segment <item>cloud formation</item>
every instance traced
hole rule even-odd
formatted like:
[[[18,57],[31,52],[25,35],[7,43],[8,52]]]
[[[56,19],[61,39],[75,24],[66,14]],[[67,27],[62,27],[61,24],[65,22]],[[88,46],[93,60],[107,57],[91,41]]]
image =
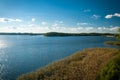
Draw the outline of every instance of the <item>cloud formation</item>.
[[[120,13],[116,13],[112,14],[109,14],[104,17],[107,19],[109,19],[113,17],[120,17]]]
[[[113,17],[113,15],[111,14],[107,15],[106,14],[105,18],[108,19]]]
[[[58,23],[55,23],[51,26],[58,26]]]
[[[0,18],[0,22],[22,22],[22,20],[21,19],[17,19],[7,18]]]
[[[94,14],[94,16],[93,14],[91,18],[96,19],[100,18],[101,16]]]
[[[63,25],[63,21],[57,21],[59,20],[56,21],[51,25],[55,27],[56,26],[61,26],[62,23]]]
[[[76,25],[70,27],[65,25],[63,22],[64,21],[61,21],[57,20],[52,23],[48,23],[44,21],[41,22],[41,26],[40,24],[31,23],[35,21],[35,18],[30,19],[32,20],[32,22],[27,24],[23,23],[25,22],[19,24],[19,27],[17,24],[17,26],[13,24],[8,25],[10,24],[6,23],[6,26],[5,24],[0,26],[0,32],[8,32],[12,33],[11,32],[15,33],[19,32],[24,33],[39,33],[54,32],[58,32],[73,33],[89,33],[94,32],[105,33],[109,32],[107,33],[117,33],[117,30],[120,26],[116,26],[112,27],[114,26],[106,27],[91,27],[93,26],[89,23],[83,22],[76,23]],[[23,20],[18,19],[4,18],[0,18],[0,22],[21,22]],[[119,14],[114,14],[115,16],[119,16]],[[94,17],[96,17],[95,14]]]
[[[35,22],[36,19],[34,18],[33,17],[31,21],[34,22]]]
[[[15,27],[17,28],[11,26],[1,27],[0,28],[0,32],[7,32],[5,31],[10,32],[15,32],[19,33],[17,32],[26,33],[40,33],[53,32],[57,32],[72,33],[90,33],[94,32],[99,33],[97,32],[102,33],[117,33],[117,31],[119,27],[120,26],[108,27],[66,27],[52,26],[43,26],[31,24],[32,25],[23,25],[19,27]]]
[[[42,25],[46,25],[48,23],[44,21],[41,22]]]
[[[81,23],[77,23],[78,26],[89,25],[89,23],[83,22]]]

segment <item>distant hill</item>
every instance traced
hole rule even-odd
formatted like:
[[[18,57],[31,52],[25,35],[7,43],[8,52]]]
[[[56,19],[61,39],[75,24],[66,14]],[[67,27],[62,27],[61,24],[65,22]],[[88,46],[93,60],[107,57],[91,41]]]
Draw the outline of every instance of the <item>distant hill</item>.
[[[51,32],[43,34],[45,36],[116,36],[118,34],[106,33],[62,33],[54,32]]]
[[[0,35],[43,35],[40,33],[0,33]]]
[[[46,33],[0,33],[0,35],[41,35],[53,37],[58,36],[113,36],[111,37],[116,36],[119,34],[107,33],[65,33],[53,32],[50,32]]]

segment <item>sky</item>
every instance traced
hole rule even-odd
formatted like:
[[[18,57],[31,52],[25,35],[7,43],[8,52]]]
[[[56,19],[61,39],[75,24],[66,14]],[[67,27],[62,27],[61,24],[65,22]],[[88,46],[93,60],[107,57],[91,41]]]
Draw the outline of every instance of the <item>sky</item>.
[[[75,33],[89,33],[93,32],[102,33],[117,33],[117,30],[120,26],[120,0],[0,0],[0,32],[7,32],[14,33],[12,32],[19,33],[37,33],[56,32]]]

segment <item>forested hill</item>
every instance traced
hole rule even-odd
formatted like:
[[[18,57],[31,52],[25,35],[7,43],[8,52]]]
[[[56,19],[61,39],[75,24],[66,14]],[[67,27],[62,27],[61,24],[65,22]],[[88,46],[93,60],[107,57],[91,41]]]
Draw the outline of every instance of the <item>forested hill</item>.
[[[52,37],[57,36],[117,36],[119,34],[107,33],[65,33],[53,32],[50,32],[46,33],[0,33],[0,35],[38,35],[51,36],[51,37],[54,36]]]
[[[62,33],[54,32],[51,32],[43,34],[45,36],[116,36],[118,34],[106,33]]]

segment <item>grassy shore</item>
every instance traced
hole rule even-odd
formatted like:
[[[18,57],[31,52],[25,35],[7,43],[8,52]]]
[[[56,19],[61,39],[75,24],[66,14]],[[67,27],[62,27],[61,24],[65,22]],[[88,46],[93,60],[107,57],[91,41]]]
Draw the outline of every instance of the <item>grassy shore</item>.
[[[120,46],[120,41],[106,41],[105,44],[112,45]]]
[[[119,52],[115,57],[115,58],[110,61],[110,62],[105,65],[99,73],[97,80],[120,80],[120,50]]]
[[[119,52],[118,54],[119,50],[110,48],[93,48],[95,49],[89,48],[91,49],[86,49],[80,52],[78,52],[64,59],[50,64],[45,67],[29,73],[21,75],[21,76],[16,79],[19,80],[94,80],[98,79],[99,76],[100,78],[104,70],[102,70],[106,65],[108,63],[112,60],[116,58],[116,55],[120,54]],[[104,79],[99,79],[102,80],[106,80]]]

